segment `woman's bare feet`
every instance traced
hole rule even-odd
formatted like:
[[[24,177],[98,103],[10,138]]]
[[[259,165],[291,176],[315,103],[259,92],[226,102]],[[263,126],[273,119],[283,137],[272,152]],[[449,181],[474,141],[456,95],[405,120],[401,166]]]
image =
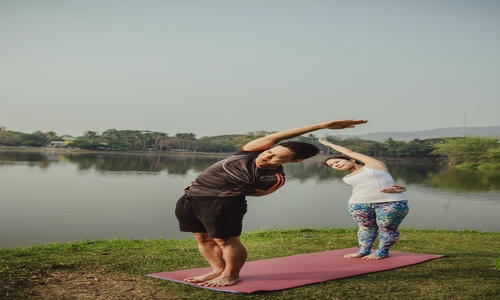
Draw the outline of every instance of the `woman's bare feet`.
[[[344,258],[359,258],[364,256],[363,254],[357,253],[350,253],[352,254],[348,254],[344,255]]]
[[[379,256],[373,253],[371,254],[370,254],[366,256],[362,257],[362,259],[369,260],[379,260],[385,258],[380,256]]]
[[[239,277],[223,277],[222,275],[220,276],[204,282],[199,283],[198,285],[202,286],[213,287],[228,286],[233,285],[237,282],[240,281]]]

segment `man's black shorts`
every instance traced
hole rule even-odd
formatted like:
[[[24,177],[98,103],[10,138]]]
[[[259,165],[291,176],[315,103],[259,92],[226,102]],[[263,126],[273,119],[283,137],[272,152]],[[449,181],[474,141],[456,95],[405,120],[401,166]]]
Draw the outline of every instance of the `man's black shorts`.
[[[191,198],[185,194],[177,201],[175,213],[179,223],[180,231],[202,233],[207,232],[209,237],[222,239],[241,235],[242,229],[243,218],[247,210],[247,202],[244,196],[237,197]]]

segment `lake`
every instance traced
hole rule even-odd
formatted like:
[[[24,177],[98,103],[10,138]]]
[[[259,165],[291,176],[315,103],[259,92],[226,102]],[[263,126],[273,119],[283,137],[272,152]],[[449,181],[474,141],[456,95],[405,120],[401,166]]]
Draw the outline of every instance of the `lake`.
[[[0,180],[1,184],[0,211],[0,247],[13,247],[91,239],[105,239],[120,238],[133,239],[158,238],[177,239],[191,237],[191,234],[179,232],[174,212],[175,204],[185,186],[207,167],[224,156],[218,155],[175,154],[147,154],[79,153],[47,151],[43,152],[18,152],[0,148]],[[490,175],[460,172],[441,167],[434,160],[385,160],[398,184],[406,186],[409,199],[410,213],[402,223],[401,228],[500,231],[500,178],[495,173]],[[322,157],[315,157],[299,163],[285,165],[286,185],[275,193],[262,197],[248,197],[248,211],[244,221],[244,231],[263,229],[307,227],[311,228],[356,227],[345,208],[352,188],[340,180],[344,174],[322,166]]]

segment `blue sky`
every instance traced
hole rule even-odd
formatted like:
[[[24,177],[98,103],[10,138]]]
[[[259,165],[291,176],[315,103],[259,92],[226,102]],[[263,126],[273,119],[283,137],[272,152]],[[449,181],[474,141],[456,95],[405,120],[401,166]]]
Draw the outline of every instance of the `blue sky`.
[[[413,131],[447,127],[500,125],[500,1],[427,0],[417,1],[345,1],[291,0],[213,1],[47,0],[0,0],[0,125],[10,130],[28,132],[52,130],[59,134],[82,135],[88,129],[100,133],[108,129],[153,130],[170,134],[191,133],[199,136],[279,130],[334,119],[368,119],[368,123],[357,128],[344,130],[338,134],[357,134],[384,131]],[[336,133],[325,131],[317,135]]]

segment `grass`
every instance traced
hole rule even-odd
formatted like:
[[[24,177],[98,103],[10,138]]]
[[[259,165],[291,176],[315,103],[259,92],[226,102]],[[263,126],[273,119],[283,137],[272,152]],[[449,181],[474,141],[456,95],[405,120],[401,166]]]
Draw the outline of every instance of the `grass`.
[[[33,246],[22,248],[0,249],[0,299],[265,299],[269,298],[278,299],[500,299],[500,232],[458,231],[402,229],[400,242],[392,249],[398,251],[443,254],[444,258],[398,269],[299,287],[282,291],[259,293],[247,295],[225,293],[192,287],[187,285],[146,277],[147,273],[199,267],[205,267],[206,263],[199,253],[193,239],[167,240],[163,239],[86,241]],[[244,233],[241,238],[249,253],[248,260],[253,260],[352,247],[356,246],[356,230],[352,228],[306,229],[288,229],[265,230]]]

